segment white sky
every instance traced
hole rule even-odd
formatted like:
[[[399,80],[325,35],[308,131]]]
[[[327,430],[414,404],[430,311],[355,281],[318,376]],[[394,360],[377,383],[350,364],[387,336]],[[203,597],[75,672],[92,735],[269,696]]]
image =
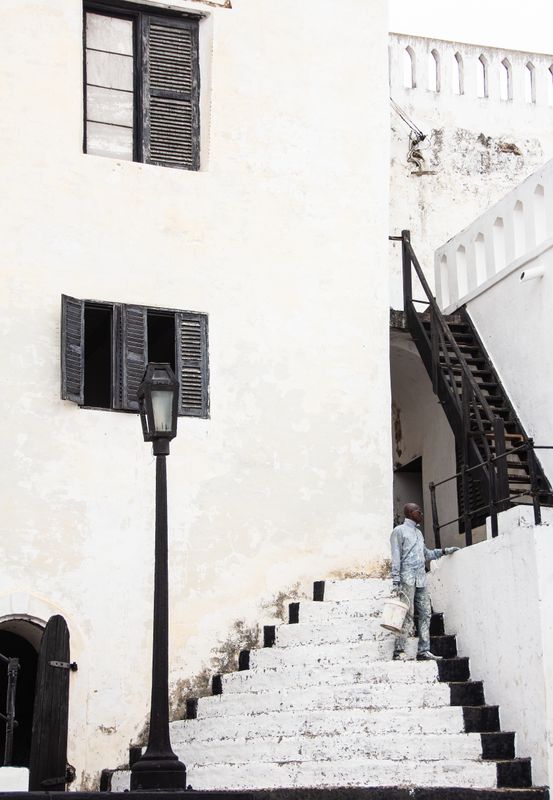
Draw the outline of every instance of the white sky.
[[[390,0],[390,30],[395,32],[512,49],[553,54],[553,0],[466,0],[395,0]]]

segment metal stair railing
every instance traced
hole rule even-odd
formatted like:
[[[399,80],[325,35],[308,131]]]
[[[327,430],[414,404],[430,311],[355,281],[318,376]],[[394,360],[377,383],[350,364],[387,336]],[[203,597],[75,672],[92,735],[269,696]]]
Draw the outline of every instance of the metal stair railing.
[[[496,486],[508,487],[508,478],[506,458],[494,459],[491,452],[490,439],[495,443],[496,455],[505,452],[504,420],[494,414],[456,341],[454,336],[435,299],[411,244],[409,230],[403,230],[400,237],[389,237],[402,243],[402,260],[404,307],[408,327],[433,384],[433,389],[444,409],[462,453],[462,467],[459,475],[462,486],[464,531],[467,545],[472,544],[472,519],[478,511],[470,507],[470,485],[476,479],[486,500],[497,496]],[[430,325],[430,338],[416,309],[415,303],[427,305]],[[414,300],[412,288],[413,282],[413,270],[428,300]],[[460,373],[461,385],[458,390],[457,373]],[[501,508],[508,507],[509,501],[504,500]]]

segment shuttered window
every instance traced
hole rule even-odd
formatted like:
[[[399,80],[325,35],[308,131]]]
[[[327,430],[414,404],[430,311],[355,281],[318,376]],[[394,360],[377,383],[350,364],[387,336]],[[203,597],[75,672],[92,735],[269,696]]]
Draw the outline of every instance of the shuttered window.
[[[128,411],[138,411],[137,391],[149,360],[171,363],[179,382],[179,415],[184,416],[209,417],[208,315],[194,312],[115,303],[101,303],[83,300],[63,295],[61,318],[61,398],[82,405]],[[99,406],[86,398],[104,398]],[[111,342],[111,350],[106,344],[106,336]]]
[[[197,19],[180,15],[151,13],[133,5],[122,3],[116,5],[91,1],[85,3],[85,153],[138,161],[162,166],[193,170],[199,169],[199,141],[200,137],[198,27]]]

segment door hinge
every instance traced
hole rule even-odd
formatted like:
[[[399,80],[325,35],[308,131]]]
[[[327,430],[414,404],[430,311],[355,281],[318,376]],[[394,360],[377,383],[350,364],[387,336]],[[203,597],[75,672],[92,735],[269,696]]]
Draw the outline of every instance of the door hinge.
[[[78,671],[78,666],[76,662],[71,662],[71,663],[53,660],[48,662],[50,666],[58,668],[67,669],[74,671]]]

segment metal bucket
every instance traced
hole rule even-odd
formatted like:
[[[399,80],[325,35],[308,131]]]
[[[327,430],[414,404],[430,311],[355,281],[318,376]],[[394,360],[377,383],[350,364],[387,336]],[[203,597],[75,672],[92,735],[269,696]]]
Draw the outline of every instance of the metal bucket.
[[[410,606],[409,602],[405,594],[401,593],[403,600],[398,597],[387,598],[384,602],[382,612],[381,627],[396,634],[401,634],[404,622]]]

